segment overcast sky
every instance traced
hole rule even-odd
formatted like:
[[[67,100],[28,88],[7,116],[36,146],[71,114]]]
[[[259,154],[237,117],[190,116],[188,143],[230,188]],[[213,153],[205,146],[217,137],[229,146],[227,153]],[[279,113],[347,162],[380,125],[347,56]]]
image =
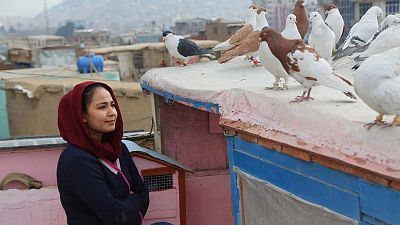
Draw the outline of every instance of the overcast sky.
[[[46,0],[0,0],[0,16],[17,16],[32,17],[44,10],[44,1]],[[63,1],[64,0],[47,0],[48,6],[49,7]]]

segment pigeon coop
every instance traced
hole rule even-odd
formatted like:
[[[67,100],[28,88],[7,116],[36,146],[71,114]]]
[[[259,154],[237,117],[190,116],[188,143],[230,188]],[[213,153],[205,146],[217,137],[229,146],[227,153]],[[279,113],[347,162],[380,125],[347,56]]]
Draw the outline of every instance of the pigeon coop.
[[[365,130],[364,125],[374,119],[374,113],[361,101],[350,101],[342,93],[320,86],[313,88],[316,100],[302,103],[289,103],[301,90],[301,86],[293,81],[289,82],[289,91],[280,91],[266,90],[264,86],[273,84],[275,78],[262,67],[254,68],[242,57],[225,64],[211,63],[183,68],[171,68],[151,70],[143,76],[141,82],[142,88],[152,93],[156,103],[154,109],[157,115],[156,132],[160,132],[159,139],[160,145],[165,153],[194,168],[202,169],[213,166],[225,153],[228,157],[233,216],[235,225],[330,225],[334,224],[387,225],[400,225],[400,129],[393,128]],[[221,135],[227,146],[216,146],[215,136],[206,135],[212,133]],[[213,195],[214,199],[206,203],[211,207],[221,195]],[[202,127],[203,121],[208,121],[207,130]],[[218,131],[219,125],[224,129],[223,133]],[[203,224],[219,224],[212,222]],[[208,192],[216,191],[210,188]]]

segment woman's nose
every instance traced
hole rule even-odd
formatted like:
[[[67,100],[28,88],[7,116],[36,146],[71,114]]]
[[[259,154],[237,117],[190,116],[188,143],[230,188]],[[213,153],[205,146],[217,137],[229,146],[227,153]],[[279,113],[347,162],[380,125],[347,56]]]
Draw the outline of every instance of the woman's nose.
[[[111,116],[116,116],[117,115],[117,111],[115,107],[111,106],[109,106],[108,109],[108,115]]]

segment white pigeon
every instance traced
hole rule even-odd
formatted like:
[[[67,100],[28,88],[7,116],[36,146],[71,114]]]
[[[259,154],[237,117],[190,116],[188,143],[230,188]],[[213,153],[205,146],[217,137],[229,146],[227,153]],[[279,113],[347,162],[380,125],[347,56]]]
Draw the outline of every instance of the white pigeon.
[[[257,23],[255,31],[260,32],[265,27],[269,27],[269,25],[266,18],[267,11],[263,8],[260,7],[257,11],[256,20]],[[256,51],[245,54],[250,58],[254,65],[258,66],[260,65],[259,58],[259,47]],[[256,39],[258,40],[259,35],[257,35]]]
[[[354,86],[356,92],[361,99],[378,114],[374,122],[367,124],[368,129],[377,124],[384,124],[383,119],[383,115],[391,115],[395,116],[392,123],[386,125],[400,126],[400,57],[400,47],[397,47],[390,50],[372,56],[365,60],[365,62],[360,66],[355,75]]]
[[[310,96],[311,88],[317,85],[321,85],[341,91],[347,96],[351,98],[356,99],[351,83],[332,71],[331,65],[317,53],[314,49],[307,45],[301,40],[292,40],[286,39],[279,33],[268,27],[261,32],[260,37],[262,42],[266,41],[271,51],[279,61],[288,74],[301,84],[302,84],[305,90],[301,96],[296,96],[295,103],[312,99]]]
[[[212,49],[215,51],[225,51],[235,46],[239,45],[242,40],[250,33],[256,29],[256,27],[257,21],[256,23],[257,8],[254,6],[250,6],[248,10],[246,20],[244,25],[233,35],[227,40],[217,45]]]
[[[394,15],[389,15],[384,18],[384,19],[379,25],[379,29],[366,43],[361,46],[362,45],[357,45],[353,47],[349,47],[344,50],[340,50],[336,52],[335,53],[333,59],[336,60],[346,56],[348,56],[358,52],[362,52],[366,51],[371,43],[372,42],[385,30],[389,27],[393,25],[393,24],[400,23],[400,16]],[[365,57],[360,58],[358,55],[355,60],[357,60],[356,61],[365,59]],[[359,63],[358,63],[352,68],[355,69],[359,66]],[[370,56],[369,52],[371,51],[367,51],[366,55]],[[385,50],[379,52],[381,52],[387,50],[386,48]],[[391,40],[385,39],[389,41]],[[387,44],[390,45],[390,43]]]
[[[310,15],[310,20],[312,23],[312,29],[308,39],[308,44],[317,51],[319,55],[323,58],[328,61],[331,61],[332,52],[334,48],[335,44],[335,34],[328,26],[323,20],[322,16],[317,12],[312,12]]]
[[[176,35],[170,31],[164,31],[163,34],[163,38],[165,42],[165,45],[167,49],[171,56],[173,56],[178,60],[181,65],[186,66],[188,61],[190,58],[190,56],[200,55],[207,54],[212,54],[213,52],[212,50],[208,49],[204,49],[200,48],[197,44],[190,40]]]
[[[386,28],[395,23],[399,20],[400,20],[400,17],[398,17],[395,15],[390,14],[386,16],[381,22],[380,24],[379,22],[379,30],[385,29]]]
[[[288,90],[288,85],[289,75],[285,70],[278,59],[273,55],[266,41],[262,41],[260,44],[259,53],[259,58],[261,63],[263,67],[267,70],[275,77],[275,81],[272,87],[273,90],[280,90],[279,85],[281,78],[285,79],[282,87],[283,90]],[[282,36],[288,39],[302,39],[296,25],[296,16],[293,14],[289,14],[286,19],[286,24],[285,29],[281,32]],[[266,89],[271,89],[270,87]]]
[[[353,68],[353,69],[357,69],[364,60],[372,55],[384,52],[393,48],[399,47],[400,45],[400,18],[399,21],[391,25],[382,31],[369,43],[368,48],[359,55],[354,59],[357,63]]]
[[[331,29],[334,32],[335,36],[335,45],[338,43],[343,33],[344,27],[344,21],[342,16],[340,13],[339,9],[333,4],[327,4],[325,7],[325,14],[327,15],[325,21],[325,22]]]
[[[297,24],[296,16],[293,14],[289,14],[286,19],[286,22],[284,30],[281,32],[282,36],[288,39],[302,39],[297,27],[296,22]]]
[[[259,43],[259,35],[261,31],[264,27],[269,27],[268,23],[265,16],[266,16],[266,9],[262,8],[258,8],[257,13],[257,25],[256,29],[245,38],[239,45],[235,47],[230,49],[222,54],[220,58],[218,59],[219,63],[225,63],[230,60],[237,56],[245,54],[252,59],[254,65],[258,65],[259,63],[256,58],[258,57]]]
[[[359,22],[356,23],[350,30],[348,35],[346,39],[341,47],[343,50],[349,47],[354,47],[361,46],[365,45],[368,40],[379,30],[378,17],[382,16],[383,14],[382,9],[377,6],[372,6],[361,18]]]

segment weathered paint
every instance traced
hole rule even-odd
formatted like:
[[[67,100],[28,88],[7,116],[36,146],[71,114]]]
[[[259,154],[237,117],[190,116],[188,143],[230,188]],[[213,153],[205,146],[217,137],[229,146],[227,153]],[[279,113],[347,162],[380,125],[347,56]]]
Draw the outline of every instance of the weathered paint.
[[[226,141],[224,135],[221,133],[210,133],[209,125],[210,115],[211,113],[193,108],[179,103],[167,104],[162,99],[159,99],[160,122],[162,129],[161,139],[163,152],[162,153],[178,161],[193,170],[226,169],[228,168],[228,162],[226,148]]]
[[[234,142],[234,136],[227,136],[227,144],[228,152],[229,166],[230,182],[231,194],[233,210],[234,220],[235,224],[239,225],[241,220],[241,217],[239,203],[240,199],[239,195],[239,191],[237,187],[237,178],[236,174],[233,169],[233,165],[235,165],[234,154],[233,156]]]
[[[62,148],[50,148],[48,149],[33,149],[28,150],[0,151],[0,180],[4,178],[7,174],[15,172],[24,173],[31,176],[37,180],[42,181],[44,186],[57,186],[56,175],[56,170],[58,159],[62,151]]]
[[[27,174],[43,182],[44,188],[37,190],[17,190],[13,188],[24,188],[17,183],[11,183],[7,186],[7,190],[0,191],[0,224],[15,225],[28,225],[32,224],[53,225],[66,225],[66,220],[65,213],[59,200],[56,177],[56,170],[58,159],[64,147],[48,148],[33,147],[22,150],[4,149],[0,152],[0,181],[8,174],[14,172],[18,172]],[[179,196],[178,173],[173,173],[173,180],[174,188],[169,190],[153,192],[150,193],[150,203],[148,213],[143,221],[143,225],[150,225],[156,222],[167,222],[177,225],[181,224],[179,221],[180,210],[179,205]],[[146,159],[134,156],[133,159],[139,171],[147,169],[165,167],[165,165]],[[227,202],[231,203],[229,198]]]
[[[185,98],[165,91],[159,90],[149,85],[145,82],[142,81],[141,84],[143,90],[146,90],[152,93],[154,93],[160,96],[163,96],[166,100],[167,101],[171,102],[171,103],[175,101],[184,104],[191,106],[195,108],[203,110],[214,113],[218,113],[219,111],[219,106],[213,103],[197,101],[189,98]]]
[[[179,190],[180,188],[178,184],[178,172],[173,173],[173,183],[174,188],[172,189],[162,191],[150,192],[150,204],[146,215],[145,220],[142,225],[150,225],[157,222],[167,222],[178,225],[181,224],[179,218],[180,213],[179,200]],[[162,168],[167,167],[159,163],[138,157],[134,156],[133,159],[140,173],[143,170],[155,168]]]
[[[229,180],[229,175],[225,173],[209,176],[191,176],[187,177],[186,181],[187,215],[187,225],[233,225],[234,223],[232,213]]]
[[[0,191],[0,224],[5,225],[30,225],[34,224],[47,225],[67,225],[66,216],[60,202],[58,189],[54,188],[44,188],[37,190],[19,190],[11,189],[13,190]]]
[[[232,144],[228,145],[229,149],[233,156],[229,158],[232,165],[249,174],[274,185],[312,203],[323,206],[333,211],[366,224],[400,224],[400,192],[386,187],[370,183],[360,178],[345,173],[330,169],[313,162],[307,162],[261,146],[247,142],[235,136]],[[237,182],[234,175],[232,188],[236,188]],[[235,221],[237,225],[241,224],[238,215]],[[234,205],[236,208],[240,199],[235,200]]]
[[[7,108],[7,102],[6,93],[4,89],[3,88],[3,82],[5,81],[0,80],[0,139],[10,138],[9,126]]]
[[[163,97],[159,96],[157,101],[160,115],[162,149],[164,154],[175,159],[196,172],[186,177],[186,206],[187,224],[194,225],[201,225],[205,224],[214,225],[231,225],[234,223],[233,218],[229,184],[228,165],[226,141],[223,133],[215,128],[217,122],[216,115],[209,112],[175,102],[171,104],[165,102]]]

